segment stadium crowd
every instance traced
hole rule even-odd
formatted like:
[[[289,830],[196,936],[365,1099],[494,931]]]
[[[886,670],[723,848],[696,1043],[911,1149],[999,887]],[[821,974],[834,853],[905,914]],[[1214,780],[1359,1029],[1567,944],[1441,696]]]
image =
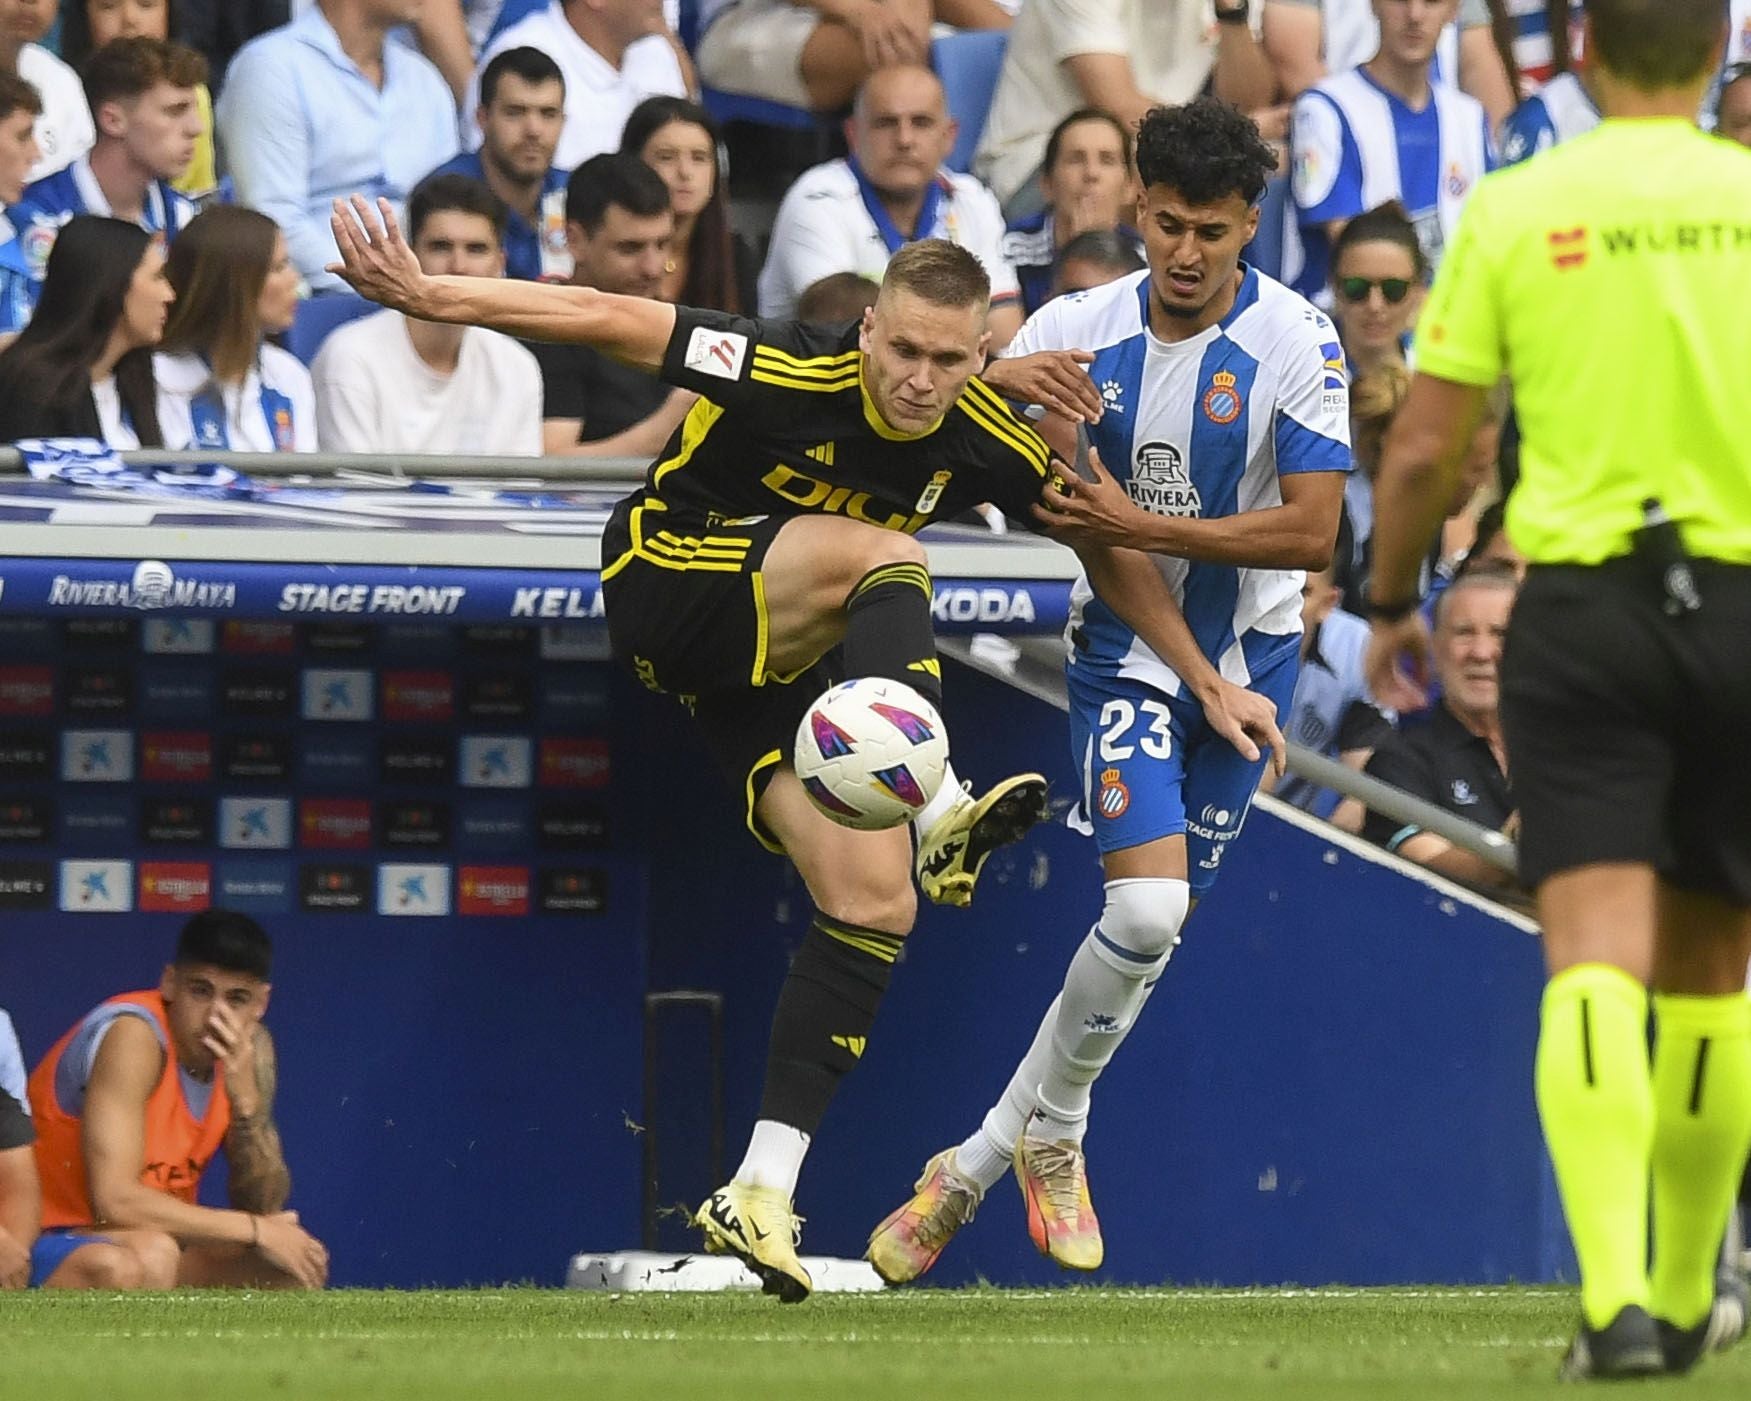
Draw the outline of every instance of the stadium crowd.
[[[1374,466],[1407,384],[1411,326],[1468,192],[1496,164],[1525,159],[1596,124],[1573,0],[605,0],[0,0],[0,441],[73,434],[127,447],[638,456],[658,451],[693,399],[580,346],[524,345],[487,329],[434,326],[364,304],[335,277],[331,201],[356,192],[389,201],[426,271],[554,280],[750,315],[856,317],[892,253],[911,238],[942,235],[974,251],[991,277],[994,348],[1047,300],[1137,272],[1132,129],[1144,110],[1209,91],[1250,113],[1283,156],[1249,260],[1331,311],[1350,383],[1357,461],[1331,570],[1308,581],[1303,676],[1285,728],[1291,740],[1366,767],[1470,818],[1513,826],[1493,713],[1499,618],[1519,568],[1497,508],[1514,475],[1513,417],[1502,402],[1487,416],[1441,542],[1426,563],[1438,634],[1452,641],[1439,703],[1422,717],[1394,717],[1373,703],[1361,678]],[[1751,2],[1736,0],[1727,64],[1703,122],[1751,144]],[[745,165],[793,167],[777,208],[743,196],[720,116],[736,124]],[[1371,819],[1365,829],[1410,856],[1464,875],[1427,834]],[[1285,797],[1358,831],[1366,815],[1300,780],[1285,781]],[[1461,775],[1435,756],[1457,725],[1478,747]],[[1440,593],[1480,573],[1502,587]]]

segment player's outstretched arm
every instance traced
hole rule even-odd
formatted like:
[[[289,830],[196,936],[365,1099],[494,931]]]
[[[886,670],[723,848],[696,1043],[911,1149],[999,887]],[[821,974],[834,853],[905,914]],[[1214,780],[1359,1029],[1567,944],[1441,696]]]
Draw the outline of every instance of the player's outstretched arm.
[[[330,221],[342,260],[328,268],[368,299],[422,320],[484,327],[525,339],[589,345],[650,374],[659,369],[676,321],[673,304],[572,286],[509,279],[426,275],[406,243],[387,200],[379,200],[376,212],[358,195],[349,203],[336,199]]]
[[[1280,778],[1286,765],[1286,743],[1276,721],[1276,707],[1268,698],[1224,680],[1198,645],[1167,583],[1145,553],[1082,543],[1075,548],[1095,592],[1108,607],[1173,669],[1202,707],[1208,723],[1247,760],[1256,762],[1265,748],[1269,750],[1269,774]]]

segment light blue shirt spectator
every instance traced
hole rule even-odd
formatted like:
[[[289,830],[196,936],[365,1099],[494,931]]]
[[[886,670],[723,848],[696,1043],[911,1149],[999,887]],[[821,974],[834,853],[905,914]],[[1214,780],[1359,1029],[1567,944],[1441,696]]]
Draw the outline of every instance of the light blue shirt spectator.
[[[324,269],[338,257],[329,224],[333,199],[359,193],[370,199],[385,197],[398,209],[419,179],[458,151],[456,109],[451,91],[436,67],[418,53],[394,42],[383,46],[383,85],[379,89],[343,51],[337,33],[317,5],[290,24],[251,41],[234,58],[217,109],[219,131],[239,201],[272,217],[284,231],[294,263],[313,290],[334,290],[343,285]]]

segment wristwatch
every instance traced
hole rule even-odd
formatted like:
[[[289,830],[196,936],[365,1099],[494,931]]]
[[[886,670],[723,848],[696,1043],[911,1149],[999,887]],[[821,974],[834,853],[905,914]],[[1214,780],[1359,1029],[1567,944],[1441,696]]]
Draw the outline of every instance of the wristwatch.
[[[1224,6],[1218,3],[1215,7],[1215,19],[1218,24],[1242,26],[1250,23],[1249,4],[1243,1],[1241,4]]]

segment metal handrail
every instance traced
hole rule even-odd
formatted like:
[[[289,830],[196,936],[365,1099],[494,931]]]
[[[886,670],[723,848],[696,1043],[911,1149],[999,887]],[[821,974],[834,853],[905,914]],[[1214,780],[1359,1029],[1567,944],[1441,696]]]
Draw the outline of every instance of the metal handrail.
[[[1398,823],[1417,827],[1434,834],[1509,875],[1518,874],[1517,845],[1500,832],[1479,825],[1301,745],[1288,746],[1288,772],[1358,801]],[[1017,662],[1012,670],[985,660],[973,649],[971,639],[943,637],[938,640],[939,651],[1014,686],[1067,712],[1068,698],[1063,674],[1062,647],[1056,639],[1019,639]]]

